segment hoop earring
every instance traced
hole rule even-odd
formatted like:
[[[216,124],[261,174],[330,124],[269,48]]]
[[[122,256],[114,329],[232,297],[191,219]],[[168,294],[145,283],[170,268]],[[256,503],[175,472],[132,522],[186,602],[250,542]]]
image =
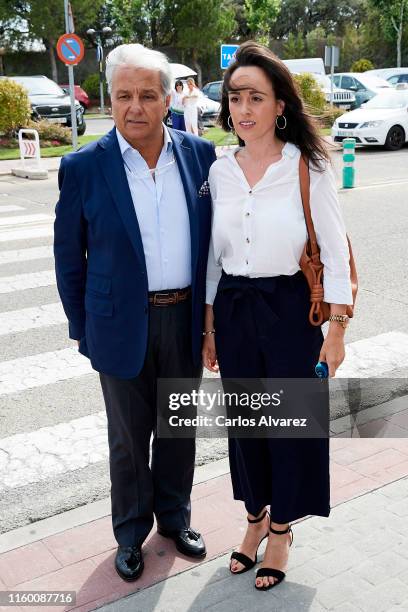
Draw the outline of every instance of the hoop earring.
[[[227,123],[232,132],[236,131],[234,130],[234,126],[230,124],[231,116],[232,115],[229,115],[227,121]]]
[[[287,125],[287,121],[285,116],[283,114],[281,115],[277,115],[275,122],[277,128],[281,130],[283,130],[285,129]],[[284,121],[284,125],[282,126],[278,124],[278,121],[279,117],[282,117]]]

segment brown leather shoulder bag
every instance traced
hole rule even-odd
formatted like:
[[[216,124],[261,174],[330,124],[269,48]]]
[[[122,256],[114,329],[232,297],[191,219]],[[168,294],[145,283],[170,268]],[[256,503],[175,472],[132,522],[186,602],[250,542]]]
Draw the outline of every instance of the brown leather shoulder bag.
[[[323,283],[324,266],[320,259],[320,249],[318,245],[311,214],[310,201],[310,176],[308,164],[301,154],[299,164],[299,172],[301,196],[308,236],[300,260],[299,265],[307,280],[310,290],[310,296],[311,306],[309,314],[309,320],[312,325],[318,326],[327,321],[330,315],[330,304],[323,301],[324,296]],[[350,257],[349,261],[350,267],[350,276],[352,291],[353,305],[348,305],[346,313],[350,318],[354,316],[354,308],[358,287],[357,272],[350,241],[348,235],[347,237]]]

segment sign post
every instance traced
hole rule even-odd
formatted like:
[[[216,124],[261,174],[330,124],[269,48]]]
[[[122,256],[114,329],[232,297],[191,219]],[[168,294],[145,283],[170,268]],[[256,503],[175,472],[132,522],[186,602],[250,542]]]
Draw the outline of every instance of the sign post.
[[[333,90],[334,84],[333,82],[334,68],[339,66],[339,47],[335,46],[325,46],[325,66],[330,67],[331,77],[331,86],[330,103],[332,106],[334,97]]]
[[[235,53],[240,46],[235,44],[230,45],[222,44],[220,48],[220,61],[221,69],[224,70],[228,68],[229,64],[233,62],[235,58]]]
[[[69,87],[71,106],[71,116],[72,146],[75,151],[78,147],[77,122],[75,105],[74,82],[74,77],[73,66],[78,64],[83,58],[84,54],[84,46],[82,41],[79,37],[72,33],[73,26],[72,13],[70,15],[70,9],[69,0],[64,0],[65,18],[65,27],[67,33],[60,37],[57,43],[57,52],[59,59],[65,63],[68,67]]]

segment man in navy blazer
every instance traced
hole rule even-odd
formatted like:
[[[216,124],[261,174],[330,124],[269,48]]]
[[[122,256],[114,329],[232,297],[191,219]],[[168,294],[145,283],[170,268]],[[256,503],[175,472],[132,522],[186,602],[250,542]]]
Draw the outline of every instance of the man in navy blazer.
[[[118,544],[114,567],[124,580],[137,579],[143,570],[142,544],[152,528],[155,514],[159,533],[174,540],[179,552],[200,558],[207,553],[200,534],[190,527],[190,497],[193,479],[195,448],[195,439],[167,439],[156,436],[157,396],[157,378],[186,378],[196,380],[201,376],[201,349],[204,315],[206,269],[211,225],[211,201],[207,181],[209,168],[215,159],[214,145],[194,136],[167,128],[163,123],[170,102],[171,74],[167,58],[161,53],[136,45],[120,45],[107,56],[106,76],[111,94],[114,128],[98,141],[64,157],[59,172],[60,197],[56,207],[54,254],[58,289],[69,324],[69,337],[78,341],[79,350],[99,373],[107,412],[110,464],[113,531]],[[151,465],[149,461],[152,434]]]

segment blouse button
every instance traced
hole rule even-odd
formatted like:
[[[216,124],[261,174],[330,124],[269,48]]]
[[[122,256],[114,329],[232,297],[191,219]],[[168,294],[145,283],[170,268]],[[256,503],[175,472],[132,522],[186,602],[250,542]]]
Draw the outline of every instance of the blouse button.
[[[248,211],[245,216],[248,217],[250,216],[250,214]]]
[[[246,241],[248,243],[250,243],[250,240],[247,236]]]

